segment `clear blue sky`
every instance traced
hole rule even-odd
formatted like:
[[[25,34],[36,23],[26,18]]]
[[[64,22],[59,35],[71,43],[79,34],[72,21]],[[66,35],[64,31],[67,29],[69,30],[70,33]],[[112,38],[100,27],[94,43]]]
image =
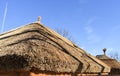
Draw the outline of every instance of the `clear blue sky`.
[[[6,9],[7,9],[4,26],[4,32],[21,26],[36,21],[38,16],[40,16],[42,17],[42,21],[41,22],[52,29],[59,28],[69,30],[70,33],[79,46],[81,47],[88,52],[93,55],[101,54],[103,53],[102,50],[104,47],[108,49],[107,54],[111,53],[112,52],[118,52],[119,54],[120,48],[120,4],[120,0],[0,0],[0,28],[2,28],[3,20],[3,19],[5,15],[5,7]],[[8,3],[8,7],[7,8],[6,7],[6,3]]]

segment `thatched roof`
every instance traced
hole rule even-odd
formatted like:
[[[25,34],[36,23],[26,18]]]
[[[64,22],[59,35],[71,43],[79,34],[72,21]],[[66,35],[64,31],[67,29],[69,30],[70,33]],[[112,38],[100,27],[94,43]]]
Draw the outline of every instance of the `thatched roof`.
[[[116,60],[109,57],[105,55],[97,55],[96,57],[105,63],[109,66],[111,67],[111,70],[110,74],[120,74],[120,62],[119,62]]]
[[[111,58],[105,55],[97,55],[96,57],[99,59],[111,59]]]
[[[110,70],[110,68],[105,64],[98,59],[91,55],[87,53],[82,49],[75,45],[71,42],[57,33],[50,29],[46,27],[41,24],[37,23],[32,23],[19,28],[12,31],[7,32],[0,35],[0,70],[14,70],[16,69],[29,71],[34,70],[47,71],[58,72],[58,73],[62,72],[66,72],[68,73],[72,72],[81,73],[94,73],[109,72]]]

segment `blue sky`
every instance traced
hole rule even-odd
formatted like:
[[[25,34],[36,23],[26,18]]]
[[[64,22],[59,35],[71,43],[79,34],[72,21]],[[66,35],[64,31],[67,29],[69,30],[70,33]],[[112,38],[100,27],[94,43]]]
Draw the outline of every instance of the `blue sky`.
[[[0,0],[0,27],[2,31],[2,29],[3,21],[4,23],[4,27],[3,32],[8,31],[10,30],[36,21],[38,16],[41,16],[42,18],[41,23],[51,28],[52,29],[60,28],[61,29],[65,29],[69,31],[73,38],[77,43],[77,44],[89,53],[93,55],[96,55],[104,53],[102,51],[103,48],[107,48],[108,49],[107,54],[113,53],[117,52],[118,54],[120,50],[120,34],[119,36],[120,30],[120,0]],[[9,4],[6,6],[7,2]],[[5,14],[5,10],[6,8],[6,12]],[[5,22],[4,20],[5,18]]]

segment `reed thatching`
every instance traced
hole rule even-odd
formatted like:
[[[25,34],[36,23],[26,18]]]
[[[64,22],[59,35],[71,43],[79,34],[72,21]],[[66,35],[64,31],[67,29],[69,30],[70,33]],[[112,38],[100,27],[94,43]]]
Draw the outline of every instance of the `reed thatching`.
[[[7,32],[0,35],[0,70],[16,70],[14,69],[30,71],[32,70],[47,71],[61,73],[59,72],[64,72],[71,73],[69,72],[80,73],[94,73],[109,72],[110,70],[110,68],[105,64],[98,59],[91,55],[87,53],[82,49],[75,45],[71,42],[57,33],[50,29],[46,27],[41,24],[37,23],[33,23],[29,24],[20,28]]]
[[[120,74],[120,62],[119,62],[116,60],[109,57],[105,55],[97,55],[96,57],[108,65],[111,69],[110,74]]]

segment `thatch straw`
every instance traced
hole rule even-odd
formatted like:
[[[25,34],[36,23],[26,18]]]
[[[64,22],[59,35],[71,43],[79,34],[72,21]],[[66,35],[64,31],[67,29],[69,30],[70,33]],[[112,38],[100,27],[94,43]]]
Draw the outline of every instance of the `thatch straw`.
[[[116,60],[109,57],[105,55],[97,55],[96,57],[108,65],[111,69],[110,75],[111,74],[120,74],[120,62],[119,62]]]
[[[33,24],[30,24],[12,31],[5,33],[0,35],[0,70],[9,70],[20,69],[24,69],[28,71],[35,69],[42,71],[51,71],[60,73],[61,72],[67,72],[86,73],[92,73],[109,72],[110,70],[110,68],[105,64],[96,58],[88,54],[83,50],[78,47],[68,40],[50,29],[40,24],[36,23],[31,23]]]

